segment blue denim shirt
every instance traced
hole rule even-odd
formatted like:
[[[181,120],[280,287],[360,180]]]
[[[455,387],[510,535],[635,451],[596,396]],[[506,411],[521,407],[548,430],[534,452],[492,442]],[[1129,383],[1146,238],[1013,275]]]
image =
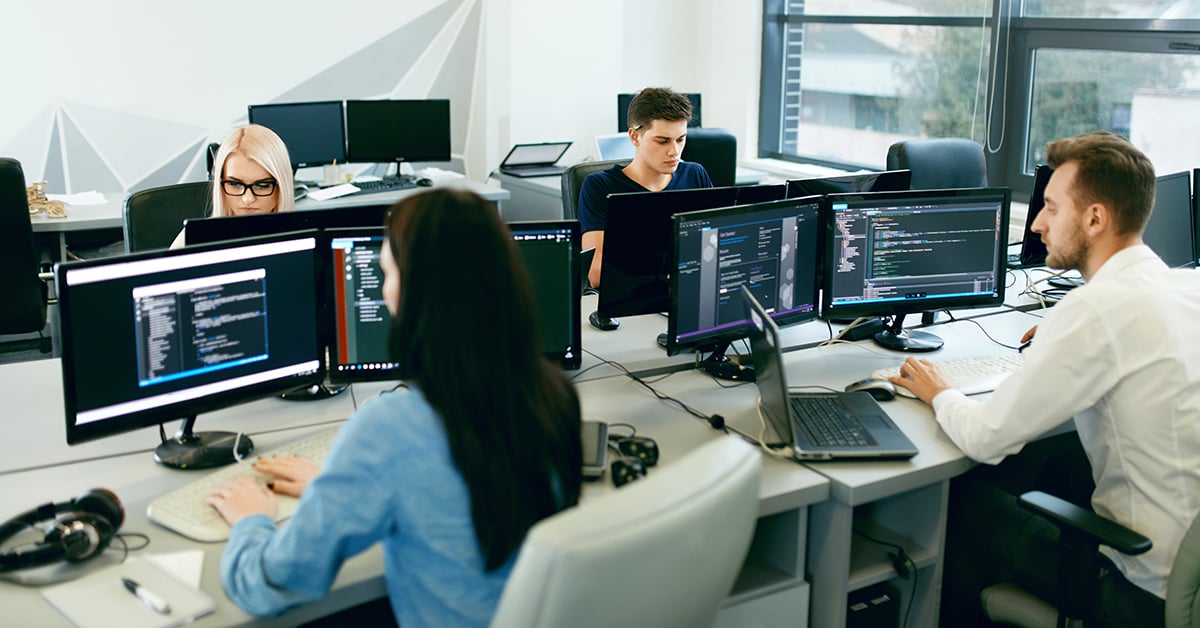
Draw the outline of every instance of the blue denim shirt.
[[[383,394],[362,406],[343,427],[326,458],[319,476],[308,485],[292,518],[278,527],[267,516],[250,516],[233,527],[221,564],[222,581],[228,597],[247,612],[257,615],[275,615],[294,605],[318,599],[327,592],[343,562],[380,541],[383,546],[387,587],[396,618],[403,627],[487,625],[494,613],[514,559],[492,573],[485,573],[471,518],[469,491],[451,458],[441,419],[418,390],[405,389]]]

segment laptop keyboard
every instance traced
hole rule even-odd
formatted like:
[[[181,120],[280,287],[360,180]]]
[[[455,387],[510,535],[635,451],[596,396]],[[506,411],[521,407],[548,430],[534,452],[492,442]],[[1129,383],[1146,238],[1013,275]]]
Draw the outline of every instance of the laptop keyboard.
[[[806,434],[812,444],[819,447],[874,447],[876,443],[859,420],[847,413],[841,401],[835,396],[814,396],[796,397],[789,397],[795,425]]]

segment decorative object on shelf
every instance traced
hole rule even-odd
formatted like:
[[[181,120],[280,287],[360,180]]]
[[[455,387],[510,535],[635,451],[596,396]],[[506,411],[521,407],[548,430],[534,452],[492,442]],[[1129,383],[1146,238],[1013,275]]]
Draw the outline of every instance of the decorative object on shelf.
[[[45,192],[47,181],[36,181],[27,187],[27,198],[30,216],[43,212],[50,218],[67,218],[66,205],[60,201],[55,201],[47,199]]]

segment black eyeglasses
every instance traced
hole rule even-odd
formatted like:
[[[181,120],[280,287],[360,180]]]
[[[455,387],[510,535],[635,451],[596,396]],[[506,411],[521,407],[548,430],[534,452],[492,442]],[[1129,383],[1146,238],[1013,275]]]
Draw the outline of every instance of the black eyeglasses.
[[[221,182],[223,191],[227,194],[233,196],[242,196],[248,188],[255,197],[264,197],[272,195],[276,189],[277,183],[274,179],[266,179],[250,183],[246,183],[235,180],[222,180]]]

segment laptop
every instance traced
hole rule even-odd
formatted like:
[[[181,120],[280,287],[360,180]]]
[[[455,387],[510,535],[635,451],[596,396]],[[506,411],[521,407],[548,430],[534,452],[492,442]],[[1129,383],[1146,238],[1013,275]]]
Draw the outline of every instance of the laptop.
[[[600,135],[594,137],[599,161],[604,161],[631,159],[634,157],[635,149],[629,137],[628,133],[618,133],[614,134]]]
[[[779,341],[778,327],[744,284],[741,289],[746,303],[751,354],[755,368],[755,381],[759,391],[761,411],[786,446],[792,447],[794,458],[803,460],[864,459],[888,458],[905,459],[918,454],[917,448],[891,420],[875,399],[865,392],[841,393],[789,393]]]
[[[513,147],[501,163],[499,169],[502,173],[518,177],[536,177],[561,175],[566,168],[554,165],[572,145],[572,141],[529,144],[518,144]]]

